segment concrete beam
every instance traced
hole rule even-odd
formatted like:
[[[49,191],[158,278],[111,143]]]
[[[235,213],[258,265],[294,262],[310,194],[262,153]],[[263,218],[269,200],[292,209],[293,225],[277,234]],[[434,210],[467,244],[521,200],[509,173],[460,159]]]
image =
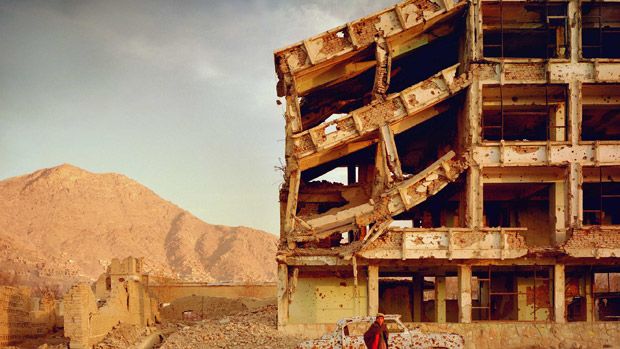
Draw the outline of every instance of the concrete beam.
[[[496,62],[474,64],[473,68],[480,78],[483,85],[511,84],[532,84],[553,83],[564,84],[571,81],[578,81],[586,83],[618,82],[620,79],[620,63],[616,62],[553,62],[542,59],[528,59],[527,61],[520,59],[513,59],[505,58],[501,60],[499,59],[487,58],[486,61],[491,61],[496,60]]]
[[[620,165],[620,142],[610,142],[606,143],[582,141],[575,145],[541,142],[486,142],[473,148],[473,158],[476,163],[483,167],[506,166],[519,166],[523,167],[532,166],[564,166],[568,163],[574,163],[583,166],[616,165]]]
[[[337,212],[329,211],[324,214],[306,221],[308,227],[301,227],[289,237],[294,241],[314,241],[318,239],[325,238],[336,232],[342,232],[373,223],[387,214],[395,216],[423,202],[437,193],[451,182],[457,179],[461,172],[467,168],[467,163],[456,157],[455,152],[451,151],[445,155],[418,174],[396,184],[381,194],[380,198],[376,198],[378,202],[373,200],[353,207],[337,210]]]
[[[402,132],[423,122],[436,115],[443,109],[433,109],[434,106],[448,99],[468,86],[470,82],[469,74],[456,75],[458,64],[443,70],[431,77],[400,92],[392,94],[385,98],[379,98],[371,103],[335,120],[321,124],[305,131],[297,133],[292,136],[293,152],[299,160],[302,169],[310,168],[310,164],[315,166],[322,163],[316,160],[323,158],[325,154],[335,150],[348,143],[366,140],[369,136],[376,138],[377,129],[388,123],[395,133]],[[324,159],[330,159],[329,155]]]
[[[303,90],[310,90],[316,86],[307,84],[314,79],[325,84],[325,71],[329,72],[330,77],[327,82],[339,79],[338,75],[329,70],[330,67],[349,59],[374,43],[375,36],[388,41],[392,50],[399,55],[405,54],[411,50],[411,41],[403,39],[419,36],[430,29],[460,13],[467,5],[467,1],[461,0],[454,5],[450,2],[431,0],[419,4],[414,2],[401,3],[369,16],[340,26],[282,49],[278,50],[274,53],[276,64],[276,72],[280,80],[279,85],[283,85],[278,90],[278,95],[282,96],[293,93],[298,93],[299,89],[294,82],[298,79],[305,80]]]

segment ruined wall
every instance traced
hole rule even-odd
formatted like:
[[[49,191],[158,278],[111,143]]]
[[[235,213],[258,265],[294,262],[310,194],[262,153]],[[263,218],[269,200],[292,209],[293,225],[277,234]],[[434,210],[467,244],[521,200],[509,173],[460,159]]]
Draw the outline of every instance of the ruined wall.
[[[177,299],[194,296],[232,298],[249,297],[262,299],[276,297],[277,290],[275,284],[243,285],[211,285],[203,283],[181,283],[179,284],[148,285],[148,290],[161,303],[169,303]]]
[[[142,281],[142,277],[136,276],[139,271],[139,260],[129,257],[123,261],[113,260],[112,267],[98,280],[105,280],[95,283],[96,293],[88,283],[80,283],[73,286],[64,296],[64,302],[65,316],[64,320],[65,336],[70,338],[70,348],[90,348],[101,340],[117,323],[123,323],[144,326],[153,324],[159,317],[157,300],[151,297]],[[106,295],[106,298],[100,298],[95,295]],[[111,282],[104,282],[109,277],[111,278]],[[113,269],[116,273],[110,274]]]
[[[299,275],[296,288],[291,300],[289,307],[291,316],[289,320],[291,324],[302,323],[336,323],[340,318],[356,315],[367,316],[367,276],[361,272],[358,276],[358,286],[355,287],[353,277],[349,277],[341,278],[336,276],[322,275]],[[357,291],[358,296],[354,297]]]
[[[198,296],[190,296],[177,299],[168,304],[161,309],[161,315],[163,319],[170,320],[196,320],[220,318],[224,316],[247,310],[250,308],[244,302],[238,299],[222,298]],[[271,302],[275,304],[275,297]]]
[[[109,297],[104,300],[97,300],[90,285],[86,283],[81,283],[72,287],[64,297],[65,315],[64,327],[65,331],[65,336],[71,338],[70,348],[90,348],[104,338],[107,333],[115,326],[120,323],[132,324],[140,326],[145,326],[153,324],[159,316],[157,308],[157,301],[149,296],[144,287],[137,281],[130,280],[123,284],[118,284],[112,290]]]
[[[41,298],[31,296],[31,292],[30,288],[22,287],[0,286],[0,345],[6,345],[18,343],[26,338],[42,336],[52,331],[62,316],[59,312],[61,308],[51,296],[45,296]]]

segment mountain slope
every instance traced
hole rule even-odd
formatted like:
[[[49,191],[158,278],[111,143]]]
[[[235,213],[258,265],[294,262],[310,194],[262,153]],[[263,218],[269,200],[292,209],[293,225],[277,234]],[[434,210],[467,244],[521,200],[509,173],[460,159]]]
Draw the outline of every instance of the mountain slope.
[[[273,235],[252,228],[222,226],[205,223],[188,212],[165,200],[137,182],[119,174],[95,174],[67,164],[52,168],[40,170],[31,174],[7,179],[0,182],[0,283],[15,279],[24,283],[55,283],[60,279],[96,278],[113,257],[137,256],[145,258],[145,264],[153,274],[205,281],[275,281],[275,256],[277,240]]]

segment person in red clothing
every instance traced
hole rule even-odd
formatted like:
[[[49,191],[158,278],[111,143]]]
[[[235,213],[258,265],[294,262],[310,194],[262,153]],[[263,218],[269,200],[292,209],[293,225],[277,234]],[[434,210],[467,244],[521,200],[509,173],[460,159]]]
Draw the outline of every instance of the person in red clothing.
[[[375,321],[364,334],[364,340],[365,344],[368,349],[388,349],[388,340],[389,336],[387,328],[384,322],[384,314],[378,313]]]

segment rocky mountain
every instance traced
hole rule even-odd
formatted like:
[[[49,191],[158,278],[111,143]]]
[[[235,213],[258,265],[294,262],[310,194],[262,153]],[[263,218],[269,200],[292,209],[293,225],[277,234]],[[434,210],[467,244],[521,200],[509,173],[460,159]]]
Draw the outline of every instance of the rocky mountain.
[[[163,199],[139,183],[123,175],[110,173],[97,174],[67,164],[56,167],[40,170],[30,174],[0,181],[0,284],[15,283],[38,285],[45,284],[66,286],[78,279],[92,279],[97,277],[112,258],[129,256],[144,257],[144,263],[152,274],[189,280],[214,282],[237,281],[274,281],[276,270],[275,257],[277,238],[265,232],[245,227],[230,227],[205,223],[188,212]]]

